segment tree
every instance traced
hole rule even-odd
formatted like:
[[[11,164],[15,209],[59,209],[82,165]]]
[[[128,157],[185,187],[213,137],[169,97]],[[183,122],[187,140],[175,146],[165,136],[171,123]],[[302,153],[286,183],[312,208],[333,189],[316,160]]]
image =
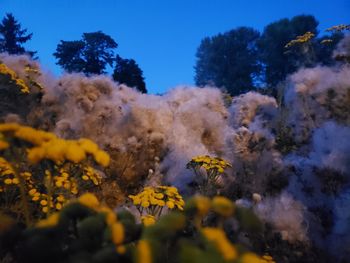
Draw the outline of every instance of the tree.
[[[331,36],[326,35],[319,38],[317,40],[315,48],[315,53],[317,57],[317,60],[320,64],[328,66],[334,65],[333,64],[337,61],[333,59],[333,53],[337,46],[340,41],[344,38],[344,34],[341,32],[336,32],[330,35]]]
[[[28,29],[21,29],[21,25],[14,17],[11,13],[7,13],[0,24],[0,52],[6,52],[10,54],[29,54],[32,58],[37,52],[27,50],[21,45],[29,41],[32,37],[32,33],[26,34]]]
[[[258,55],[257,50],[257,41],[259,38],[259,32],[249,27],[240,27],[223,34],[219,34],[213,37],[207,37],[203,39],[197,50],[196,56],[197,58],[195,69],[195,81],[198,86],[210,85],[214,85],[220,88],[224,88],[232,95],[236,95],[250,90],[254,88],[254,80],[258,75],[260,70],[260,66],[257,59]]]
[[[53,54],[58,60],[57,64],[67,71],[70,72],[82,72],[88,75],[93,74],[101,74],[105,73],[106,65],[113,66],[115,54],[114,51],[119,45],[109,36],[100,31],[89,33],[83,33],[82,40],[74,41],[61,41],[58,45],[55,53]]]
[[[300,15],[292,18],[291,20],[286,18],[272,23],[265,27],[260,39],[258,42],[260,58],[264,67],[264,75],[267,86],[271,87],[276,85],[279,82],[285,79],[287,75],[293,72],[298,68],[302,66],[311,66],[315,64],[317,60],[317,57],[313,46],[304,53],[301,49],[306,46],[297,46],[292,49],[286,49],[286,44],[297,37],[306,33],[307,32],[312,32],[316,37],[318,33],[317,31],[318,21],[312,15]]]
[[[143,93],[147,93],[147,90],[145,84],[142,70],[139,67],[135,61],[136,60],[130,59],[124,59],[117,55],[116,60],[116,64],[115,69],[113,75],[113,79],[118,82],[121,83],[125,84],[130,87],[134,87]]]

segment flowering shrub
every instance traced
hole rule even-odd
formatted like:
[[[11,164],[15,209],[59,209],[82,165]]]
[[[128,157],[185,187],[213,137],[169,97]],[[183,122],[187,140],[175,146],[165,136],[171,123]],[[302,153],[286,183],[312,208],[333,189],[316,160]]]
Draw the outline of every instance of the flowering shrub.
[[[195,173],[199,180],[199,193],[206,195],[212,195],[216,194],[216,190],[219,185],[218,183],[222,176],[225,175],[225,169],[233,166],[223,159],[218,157],[211,157],[206,155],[204,156],[197,156],[191,159],[191,160],[186,167],[191,170]]]
[[[109,155],[105,152],[99,149],[95,143],[87,139],[73,140],[64,140],[51,133],[12,123],[7,124],[0,124],[0,154],[4,157],[0,157],[0,198],[5,201],[1,205],[2,210],[14,212],[20,216],[25,217],[27,224],[31,223],[33,217],[41,217],[39,210],[43,213],[48,213],[52,210],[61,210],[64,204],[71,198],[79,194],[79,189],[84,191],[100,184],[103,176],[94,168],[90,165],[94,162],[98,165],[105,167],[109,165]]]
[[[8,76],[10,79],[12,81],[19,87],[21,92],[24,93],[30,93],[30,90],[26,83],[25,83],[23,79],[18,78],[17,74],[12,70],[5,65],[6,64],[0,63],[0,74]]]
[[[7,230],[7,236],[13,243],[9,244],[14,248],[12,255],[16,261],[24,262],[65,262],[69,261],[92,262],[176,262],[192,262],[195,258],[195,262],[217,262],[274,263],[272,257],[266,254],[262,257],[249,251],[241,245],[234,243],[222,227],[213,225],[209,226],[192,226],[192,219],[194,210],[200,210],[202,197],[198,196],[188,202],[182,211],[172,211],[161,217],[153,225],[145,227],[141,224],[136,224],[136,220],[130,213],[123,211],[116,213],[99,202],[93,194],[87,193],[79,197],[76,201],[72,201],[61,210],[38,222],[31,228],[24,230],[20,238],[14,241],[16,235],[16,231]],[[215,211],[217,205],[235,207],[232,202],[222,197],[216,200],[206,199],[210,207],[206,212]],[[223,215],[230,221],[235,215],[235,211],[231,210],[230,214]]]

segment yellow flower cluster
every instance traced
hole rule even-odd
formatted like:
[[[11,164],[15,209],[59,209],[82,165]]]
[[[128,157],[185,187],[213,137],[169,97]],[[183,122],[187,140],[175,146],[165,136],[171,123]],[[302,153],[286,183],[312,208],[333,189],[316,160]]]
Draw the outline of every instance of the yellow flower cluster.
[[[235,210],[235,205],[232,201],[225,197],[221,196],[216,196],[211,200],[205,196],[197,195],[192,199],[196,208],[197,212],[197,216],[202,217],[203,217],[208,214],[210,210],[214,211],[214,212],[223,217],[229,217],[233,215]]]
[[[197,156],[191,159],[191,161],[187,164],[188,168],[189,166],[193,166],[194,167],[199,166],[203,167],[206,171],[214,170],[220,173],[224,173],[224,169],[228,167],[232,167],[232,165],[230,163],[223,159],[218,157],[211,157],[207,155],[203,155],[205,156]]]
[[[0,157],[0,192],[2,192],[5,190],[5,186],[8,185],[17,185],[19,182],[18,178],[14,178],[15,174],[11,165],[11,164],[7,162],[4,158]]]
[[[227,238],[224,231],[223,230],[218,228],[207,227],[202,229],[202,232],[206,239],[214,244],[217,249],[222,255],[225,260],[231,261],[237,259],[238,255],[237,249],[236,249],[234,245],[230,243],[230,242]]]
[[[329,28],[326,29],[327,32],[342,32],[340,31],[350,30],[350,23],[349,25],[341,24],[339,25],[333,26]]]
[[[212,210],[218,214],[224,217],[228,217],[232,216],[235,210],[235,206],[232,201],[225,197],[219,196],[215,196],[212,200],[211,206],[212,204]]]
[[[41,73],[38,68],[32,66],[32,65],[29,64],[25,66],[26,78],[28,81],[32,86],[36,86],[39,90],[43,90],[43,88],[41,84],[34,80],[35,78],[34,76],[38,77],[39,75],[40,77]]]
[[[285,45],[285,48],[289,48],[297,44],[301,44],[309,42],[315,35],[314,33],[308,31],[304,34],[300,36],[297,36],[297,38],[292,40]]]
[[[102,177],[94,168],[90,166],[86,166],[85,168],[84,166],[82,178],[84,181],[88,181],[90,180],[92,181],[94,185],[100,185],[101,183]]]
[[[156,218],[152,215],[144,215],[146,216],[141,216],[141,221],[143,225],[148,226],[152,225],[156,223]]]
[[[62,163],[65,159],[74,163],[78,163],[86,159],[88,154],[92,155],[97,163],[102,166],[105,167],[109,165],[110,159],[109,155],[104,151],[99,149],[97,145],[89,139],[71,140],[65,140],[58,138],[55,134],[35,129],[31,127],[19,125],[15,123],[9,123],[5,124],[0,124],[0,132],[5,133],[13,133],[14,137],[30,143],[34,145],[34,147],[28,150],[28,160],[34,164],[39,162],[44,159],[48,159],[53,161],[56,163]]]
[[[0,192],[4,192],[5,188],[5,186],[17,185],[20,183],[19,178],[16,177],[12,165],[4,159],[5,158],[0,157]],[[32,178],[32,174],[29,172],[21,172],[20,175],[26,183],[27,185],[32,186],[33,184]]]
[[[174,209],[175,207],[180,210],[183,210],[184,202],[183,198],[178,192],[177,187],[167,186],[160,186],[156,187],[145,187],[142,192],[136,195],[128,195],[133,200],[133,204],[137,206],[141,206],[143,208],[150,208],[152,211],[153,206],[157,206],[162,207],[166,206],[170,209]]]
[[[55,187],[65,189],[69,191],[73,194],[75,195],[78,194],[78,187],[76,181],[75,182],[74,178],[71,178],[68,172],[64,168],[60,168],[59,171],[60,174],[58,176],[54,176],[53,178]]]
[[[11,69],[6,66],[5,64],[1,63],[0,64],[0,74],[2,74],[10,76],[11,80],[14,81],[16,85],[20,87],[20,91],[23,93],[28,93],[30,92],[29,88],[26,84],[22,79],[18,78],[17,74]]]
[[[59,194],[54,197],[51,196],[50,199],[48,195],[44,193],[40,193],[37,188],[33,188],[28,191],[28,193],[31,198],[31,200],[39,204],[43,213],[48,213],[50,206],[50,209],[61,210],[63,206],[66,202],[64,195],[60,194]]]

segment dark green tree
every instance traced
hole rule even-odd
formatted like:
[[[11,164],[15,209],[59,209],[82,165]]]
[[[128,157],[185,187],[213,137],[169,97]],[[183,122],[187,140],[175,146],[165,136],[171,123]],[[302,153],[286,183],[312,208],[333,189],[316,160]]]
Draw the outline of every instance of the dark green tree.
[[[135,60],[131,59],[124,59],[117,55],[116,60],[116,64],[115,69],[113,75],[113,79],[118,82],[121,83],[125,84],[130,87],[134,87],[143,93],[147,93],[147,91],[146,86],[144,81],[143,72],[139,67]]]
[[[319,37],[315,43],[315,53],[317,57],[317,60],[320,64],[329,66],[334,64],[337,61],[333,59],[333,53],[337,46],[339,42],[343,39],[344,35],[342,32],[336,32],[330,35],[331,36],[326,35]]]
[[[32,33],[27,34],[27,29],[21,29],[21,25],[14,17],[11,13],[7,13],[0,24],[0,52],[6,52],[10,54],[27,54],[33,57],[37,52],[26,50],[22,45],[32,38]]]
[[[83,33],[82,40],[74,41],[61,41],[58,45],[55,53],[53,54],[59,62],[56,63],[69,72],[82,72],[88,75],[93,74],[104,74],[107,65],[113,67],[115,55],[115,50],[119,45],[109,36],[100,31],[96,32],[88,33]]]
[[[213,85],[224,89],[232,95],[237,95],[250,90],[254,89],[255,83],[255,78],[259,75],[260,69],[259,61],[257,59],[258,55],[257,46],[257,41],[259,38],[259,32],[249,27],[240,27],[226,33],[204,38],[197,50],[196,55],[197,59],[195,67],[195,81],[198,86]]]
[[[301,16],[296,16],[291,19],[286,18],[272,23],[265,27],[265,28],[258,43],[260,58],[264,66],[264,70],[263,74],[268,87],[274,86],[279,82],[285,79],[287,75],[293,72],[298,68],[302,66],[313,66],[317,61],[317,56],[316,56],[313,43],[309,46],[301,45],[297,45],[292,48],[288,49],[285,47],[287,43],[299,36],[309,32],[314,33],[316,38],[318,32],[317,30],[318,22],[312,15],[299,15]]]

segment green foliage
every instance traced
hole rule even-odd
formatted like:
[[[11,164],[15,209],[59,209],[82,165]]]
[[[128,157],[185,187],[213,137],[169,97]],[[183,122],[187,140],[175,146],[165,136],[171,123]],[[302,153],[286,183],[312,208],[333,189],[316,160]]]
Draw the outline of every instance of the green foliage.
[[[187,208],[185,212],[173,211],[163,216],[154,225],[146,226],[136,223],[136,218],[130,213],[124,210],[115,215],[113,211],[99,204],[93,195],[87,194],[76,202],[72,202],[66,206],[58,213],[51,214],[48,218],[38,222],[35,226],[25,229],[19,229],[11,221],[6,227],[0,228],[0,244],[5,241],[4,238],[10,241],[11,249],[7,249],[15,262],[129,262],[245,262],[243,258],[247,255],[247,251],[236,244],[232,244],[222,227],[215,227],[215,218],[221,222],[229,222],[236,218],[238,224],[249,231],[260,231],[259,223],[251,211],[246,211],[237,210],[239,214],[231,214],[228,218],[215,211],[217,205],[213,199],[212,210],[207,209],[207,214],[196,214],[188,213],[191,209]],[[203,220],[203,225],[194,226],[196,216],[203,219],[208,215],[207,219]],[[188,200],[191,207],[202,206],[196,199]],[[120,225],[119,230],[114,232],[113,225]],[[268,262],[251,253],[260,262]]]
[[[23,54],[27,54],[33,57],[37,52],[27,50],[21,45],[29,41],[32,37],[32,33],[27,34],[27,29],[21,29],[21,25],[14,17],[11,13],[7,13],[0,24],[0,52],[6,52],[10,54],[14,54],[16,55]]]
[[[116,60],[116,64],[113,75],[113,79],[118,82],[124,84],[125,84],[130,87],[134,87],[138,90],[143,93],[147,93],[146,85],[145,84],[142,70],[139,67],[135,60],[131,59],[124,59],[117,55]]]
[[[119,45],[109,36],[100,31],[89,33],[83,33],[82,40],[74,41],[61,41],[58,45],[55,53],[53,54],[59,62],[56,63],[69,72],[82,72],[88,75],[91,74],[101,74],[105,73],[106,65],[113,66],[114,58],[114,51]]]
[[[212,85],[225,89],[230,95],[237,95],[250,90],[254,89],[254,79],[259,73],[261,68],[257,59],[258,54],[257,47],[257,41],[259,38],[259,32],[249,27],[240,27],[228,32],[211,37],[207,37],[203,39],[196,53],[197,60],[195,68],[195,81],[198,86]]]

